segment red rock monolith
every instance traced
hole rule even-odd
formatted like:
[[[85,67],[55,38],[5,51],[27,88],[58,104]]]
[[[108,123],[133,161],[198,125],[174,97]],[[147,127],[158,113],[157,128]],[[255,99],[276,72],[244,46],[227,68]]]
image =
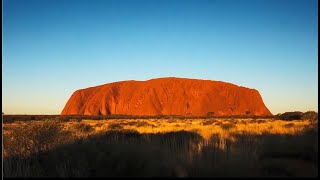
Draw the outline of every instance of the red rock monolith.
[[[115,114],[138,115],[178,115],[205,116],[209,114],[217,116],[232,115],[254,115],[258,116],[267,115],[272,115],[265,105],[258,91],[257,90],[239,86],[229,83],[218,81],[168,77],[170,78],[163,78],[153,79],[146,81],[121,81],[75,91],[70,98],[62,111],[61,115],[102,115]]]

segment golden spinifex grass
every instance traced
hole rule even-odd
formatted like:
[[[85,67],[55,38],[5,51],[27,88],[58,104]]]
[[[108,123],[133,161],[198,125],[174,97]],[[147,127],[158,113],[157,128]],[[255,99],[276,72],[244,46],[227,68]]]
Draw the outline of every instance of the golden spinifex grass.
[[[318,133],[317,128],[311,127],[309,121],[299,120],[287,121],[268,119],[176,119],[142,119],[84,120],[72,119],[67,121],[51,120],[5,123],[3,128],[4,154],[4,177],[15,177],[19,176],[28,177],[50,176],[73,177],[94,177],[101,176],[105,177],[124,176],[176,176],[180,177],[187,176],[193,177],[206,176],[317,176],[318,156]]]
[[[57,145],[63,141],[86,137],[89,135],[98,134],[110,130],[135,130],[141,133],[162,133],[180,131],[184,131],[195,132],[202,136],[206,141],[215,134],[224,139],[234,140],[233,134],[242,133],[254,134],[257,135],[265,133],[272,134],[297,134],[306,128],[310,123],[306,120],[298,120],[288,121],[268,119],[186,119],[182,120],[178,119],[123,119],[101,120],[82,120],[72,119],[67,122],[55,120],[49,120],[25,121],[27,122],[20,121],[8,124],[4,124],[3,131],[6,140],[11,138],[11,141],[19,141],[22,143],[26,143],[24,139],[30,139],[28,143],[31,147],[37,146],[36,145],[32,138],[36,139],[40,139],[39,145],[45,144],[49,141],[55,140],[55,145]],[[38,129],[41,131],[45,131],[49,139],[46,139],[39,134],[31,134],[36,133],[33,129]],[[60,140],[61,135],[60,134],[69,134],[67,138]],[[14,140],[15,137],[19,136],[19,132],[22,139]],[[4,150],[5,157],[8,154],[5,145]],[[27,137],[28,133],[31,137]],[[60,135],[56,134],[59,131]],[[63,130],[61,132],[57,129]],[[26,150],[25,148],[20,151]]]
[[[136,130],[140,133],[158,133],[177,131],[193,131],[199,133],[203,138],[207,139],[214,134],[226,135],[239,132],[243,133],[260,134],[264,133],[277,134],[293,134],[301,132],[310,123],[306,120],[301,120],[285,121],[281,120],[261,119],[190,119],[181,120],[179,119],[164,119],[160,120],[156,119],[135,119],[119,120],[113,119],[115,120],[82,120],[81,124],[89,126],[94,129],[89,133],[100,133],[98,132],[114,129]],[[65,129],[76,129],[79,125],[79,121],[71,122],[64,123]],[[87,134],[76,131],[80,136]]]

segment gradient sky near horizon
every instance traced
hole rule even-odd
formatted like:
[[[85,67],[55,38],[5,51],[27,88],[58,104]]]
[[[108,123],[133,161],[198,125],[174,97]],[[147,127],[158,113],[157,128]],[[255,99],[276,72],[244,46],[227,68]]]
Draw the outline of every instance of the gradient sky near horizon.
[[[216,80],[228,82],[258,90],[269,110],[274,114],[290,111],[318,111],[318,0],[115,0],[3,0],[2,65],[2,111],[6,114],[59,114],[70,96],[75,90],[121,80],[145,80],[161,77],[179,77]]]

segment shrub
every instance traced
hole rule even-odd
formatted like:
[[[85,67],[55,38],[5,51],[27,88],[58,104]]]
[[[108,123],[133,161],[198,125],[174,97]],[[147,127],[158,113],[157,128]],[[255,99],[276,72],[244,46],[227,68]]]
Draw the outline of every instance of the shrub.
[[[4,143],[3,145],[9,155],[18,155],[24,157],[36,152],[46,151],[50,149],[56,145],[68,140],[66,132],[62,131],[62,125],[55,121],[51,121],[47,120],[42,122],[33,122],[25,123],[16,127],[12,130],[11,134],[6,135],[4,138]]]
[[[152,125],[146,122],[142,121],[143,122],[136,122],[134,125],[137,127],[147,126],[151,126]]]
[[[318,113],[314,111],[308,111],[304,113],[303,112],[302,119],[312,120],[313,121],[318,119]]]
[[[111,129],[113,130],[116,129],[114,130],[119,129],[123,129],[123,126],[121,124],[115,123],[110,124],[108,125],[108,129]]]
[[[302,118],[303,113],[298,111],[294,111],[296,112],[286,112],[282,114],[278,115],[280,114],[277,115],[279,119],[284,120],[301,120]]]
[[[50,151],[36,153],[27,158],[15,157],[5,157],[3,161],[3,177],[125,177],[156,177],[160,176],[171,177],[171,176],[206,177],[242,176],[249,177],[258,176],[262,177],[287,176],[291,177],[296,176],[318,176],[318,133],[306,131],[302,134],[290,135],[264,134],[258,135],[247,133],[236,133],[232,135],[235,140],[233,141],[217,134],[212,135],[208,140],[204,140],[198,133],[182,131],[152,134],[147,133],[141,134],[134,130],[112,130],[104,133],[91,135],[85,138],[66,144],[57,146]]]
[[[310,124],[312,128],[316,128],[318,123],[318,113],[314,111],[307,111],[309,112],[305,112],[302,116],[302,119],[307,120],[311,121],[310,122]]]
[[[136,125],[137,122],[131,121],[127,121],[129,122],[123,122],[120,124],[125,125],[133,126]]]
[[[64,117],[62,116],[58,119],[63,122],[68,122],[72,120],[72,119],[67,118],[69,117]]]
[[[261,123],[265,123],[267,121],[260,119],[258,119],[257,118],[256,123],[261,124]]]
[[[208,112],[207,115],[208,118],[210,118],[214,116],[214,112]]]
[[[283,126],[286,128],[290,128],[295,126],[295,124],[293,123],[288,123]]]
[[[231,123],[223,123],[219,125],[221,126],[220,127],[224,130],[228,130],[232,128],[235,128],[237,126]]]
[[[220,121],[217,121],[213,123],[216,124],[214,125],[220,126],[224,123]]]
[[[205,125],[203,126],[214,124],[216,122],[213,120],[207,120],[203,122],[202,125]]]
[[[93,129],[90,125],[83,123],[79,123],[81,124],[78,124],[75,126],[77,130],[81,131],[82,132],[89,132],[93,130]]]
[[[170,118],[168,121],[168,123],[173,123],[177,122],[176,119]]]

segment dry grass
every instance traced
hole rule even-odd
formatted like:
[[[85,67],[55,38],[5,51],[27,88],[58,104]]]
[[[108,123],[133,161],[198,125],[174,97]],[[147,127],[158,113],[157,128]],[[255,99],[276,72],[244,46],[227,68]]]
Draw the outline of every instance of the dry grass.
[[[256,134],[268,133],[273,134],[294,134],[300,132],[309,125],[309,122],[305,120],[298,120],[289,122],[281,120],[259,119],[260,120],[246,119],[187,119],[183,120],[175,119],[165,119],[161,120],[153,119],[145,120],[147,119],[135,119],[119,120],[113,119],[115,120],[83,120],[82,123],[92,126],[95,130],[96,133],[110,129],[114,129],[121,128],[125,130],[136,130],[140,133],[160,133],[185,130],[183,131],[197,131],[200,135],[206,139],[210,138],[214,134],[231,134],[237,132]],[[69,122],[64,124],[71,130],[77,124]],[[95,126],[99,123],[99,127]]]
[[[163,120],[155,119],[113,119],[111,120],[78,120],[65,122],[65,121],[48,120],[44,121],[28,121],[26,122],[20,121],[13,123],[4,124],[3,129],[4,135],[11,136],[15,135],[11,133],[15,133],[19,132],[27,136],[31,139],[34,137],[30,135],[31,128],[36,128],[33,126],[38,126],[45,127],[49,125],[61,126],[61,129],[66,133],[71,134],[74,139],[86,137],[89,135],[96,134],[110,130],[134,130],[140,133],[162,133],[180,131],[196,132],[197,133],[207,140],[213,135],[218,135],[224,138],[231,138],[231,135],[237,133],[247,133],[255,135],[260,135],[265,133],[272,134],[297,134],[307,127],[310,123],[306,120],[294,120],[289,122],[281,120],[259,119],[260,120],[248,119],[187,119],[183,120],[175,119],[161,119]],[[19,131],[14,132],[13,130],[19,127],[24,130],[23,132]]]
[[[309,132],[310,121],[303,120],[284,121],[280,120],[262,119],[179,119],[170,119],[142,119],[80,120],[61,121],[57,120],[35,121],[16,121],[12,123],[5,123],[3,128],[4,160],[4,173],[6,177],[54,176],[69,177],[112,176],[171,176],[180,177],[189,176],[193,177],[208,176],[317,176],[318,156],[318,135],[317,128]],[[53,165],[43,164],[50,161]]]

